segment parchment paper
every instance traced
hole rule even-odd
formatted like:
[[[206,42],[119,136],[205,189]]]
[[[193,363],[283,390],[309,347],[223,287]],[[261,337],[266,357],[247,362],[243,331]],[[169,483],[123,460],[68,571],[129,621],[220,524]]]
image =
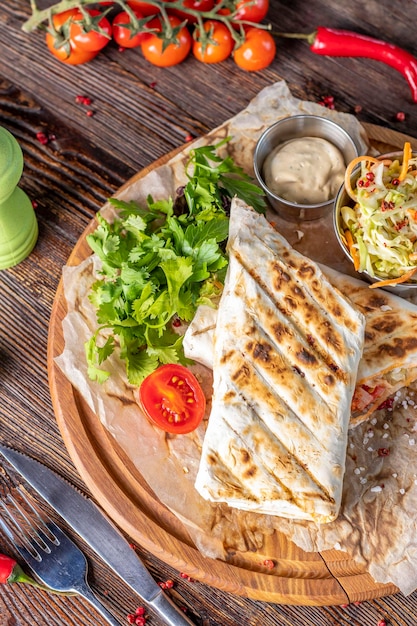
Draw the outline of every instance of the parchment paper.
[[[55,361],[76,389],[82,394],[89,406],[133,461],[160,500],[182,520],[199,550],[208,557],[226,559],[232,551],[255,551],[261,548],[267,535],[279,529],[306,552],[336,548],[346,551],[360,564],[365,566],[377,582],[392,582],[407,595],[417,587],[417,543],[416,534],[417,480],[415,454],[417,443],[417,386],[397,394],[394,409],[377,412],[371,421],[350,431],[341,515],[335,522],[323,525],[249,513],[206,502],[193,488],[206,421],[194,433],[177,437],[168,435],[152,426],[140,413],[124,371],[124,367],[115,353],[110,360],[111,376],[102,386],[88,379],[83,345],[97,327],[95,313],[88,299],[89,287],[95,279],[97,261],[92,255],[77,267],[65,267],[63,274],[68,313],[63,323],[65,350]],[[284,82],[279,82],[261,91],[241,113],[190,146],[167,164],[155,170],[120,193],[118,198],[142,201],[150,194],[156,199],[172,196],[176,188],[184,182],[184,162],[191,147],[215,143],[222,137],[233,136],[226,150],[251,175],[253,152],[256,142],[263,130],[282,117],[302,113],[326,116],[343,126],[354,138],[361,154],[369,151],[365,131],[354,117],[293,98]],[[293,245],[311,258],[343,271],[352,271],[335,241],[330,216],[316,222],[299,225],[284,221],[271,213],[276,226]],[[211,394],[211,372],[201,366],[193,366],[209,399]],[[110,204],[101,211],[107,217],[112,214]],[[389,450],[389,455],[381,456],[381,448]],[[208,402],[206,418],[211,410]]]

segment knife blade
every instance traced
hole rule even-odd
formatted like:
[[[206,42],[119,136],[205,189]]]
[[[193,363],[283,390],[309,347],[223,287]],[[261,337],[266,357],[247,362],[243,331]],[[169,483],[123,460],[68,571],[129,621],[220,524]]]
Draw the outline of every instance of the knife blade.
[[[93,501],[82,494],[66,480],[41,463],[25,454],[0,444],[0,451],[3,456],[37,492],[103,560],[141,599],[151,606],[165,622],[168,626],[195,626],[179,607],[177,607],[154,580],[142,562],[121,533]]]

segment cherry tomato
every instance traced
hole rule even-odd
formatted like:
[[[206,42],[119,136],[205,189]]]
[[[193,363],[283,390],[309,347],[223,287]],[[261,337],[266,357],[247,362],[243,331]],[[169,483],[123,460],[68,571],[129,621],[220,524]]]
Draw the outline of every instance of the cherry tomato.
[[[214,0],[183,0],[183,6],[190,9],[201,12],[208,12],[212,10],[214,6]],[[173,9],[169,11],[175,15],[179,17],[183,20],[187,20],[189,23],[193,23],[197,22],[197,18],[195,16],[191,15],[185,11],[182,11],[178,9]]]
[[[244,43],[236,49],[233,55],[234,60],[239,67],[248,71],[257,71],[265,68],[271,64],[275,57],[276,51],[276,46],[273,36],[267,31],[259,28],[254,27],[247,29]]]
[[[176,35],[177,42],[168,44],[163,50],[164,40],[155,33],[145,39],[141,46],[144,57],[152,64],[161,67],[166,67],[175,65],[181,63],[189,54],[192,44],[192,38],[190,33],[186,27],[181,27]],[[149,21],[149,28],[153,28],[162,31],[162,24],[159,18]],[[170,25],[174,28],[179,27],[182,23],[180,19],[175,16],[169,16]]]
[[[208,43],[204,50],[201,41],[197,40],[193,42],[193,54],[198,60],[204,63],[217,63],[222,61],[229,57],[234,47],[234,41],[230,32],[226,25],[221,22],[213,20],[206,20],[204,23],[204,28],[206,32],[210,34],[210,39],[214,43]]]
[[[127,12],[123,11],[116,15],[112,23],[114,41],[120,46],[126,48],[132,48],[140,46],[146,38],[150,36],[150,34],[145,32],[139,32],[134,34],[131,27],[131,20],[130,16]],[[138,20],[144,19],[144,15],[137,10],[132,10]]]
[[[192,372],[184,366],[176,364],[167,364],[161,366],[151,374],[145,378],[136,394],[136,399],[150,421],[167,432],[178,434],[188,433],[197,428],[203,418],[205,412],[206,402],[202,388]]]
[[[76,48],[88,51],[98,51],[105,47],[111,39],[112,33],[112,27],[108,19],[104,16],[100,18],[101,12],[96,9],[84,9],[89,14],[92,21],[91,26],[81,21],[85,19],[82,11],[77,11],[72,17],[72,22],[70,28],[70,39]]]
[[[57,59],[66,64],[75,65],[85,63],[93,59],[98,54],[98,50],[93,52],[79,49],[69,40],[69,33],[72,17],[79,12],[77,9],[72,9],[53,15],[53,26],[56,31],[48,30],[46,34],[46,43],[49,50]]]
[[[237,12],[234,19],[248,21],[252,22],[257,23],[261,22],[266,16],[268,12],[269,8],[269,0],[239,0],[236,5]]]
[[[143,16],[155,15],[159,13],[160,9],[156,6],[154,6],[146,2],[143,2],[139,0],[129,0],[127,3],[130,7],[141,12]]]

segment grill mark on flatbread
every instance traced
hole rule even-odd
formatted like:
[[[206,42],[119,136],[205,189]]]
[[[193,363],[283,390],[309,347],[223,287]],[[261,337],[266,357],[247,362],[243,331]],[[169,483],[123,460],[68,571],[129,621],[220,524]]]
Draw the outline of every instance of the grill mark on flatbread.
[[[247,327],[248,333],[248,340],[242,340],[241,352],[247,356],[242,363],[242,367],[252,363],[258,374],[264,381],[268,379],[268,385],[272,388],[282,388],[281,398],[286,404],[288,409],[295,413],[310,415],[314,419],[313,425],[316,429],[323,424],[330,423],[334,420],[334,416],[329,405],[329,396],[323,388],[321,378],[327,379],[329,374],[322,374],[321,362],[314,357],[314,372],[306,367],[301,374],[294,380],[293,373],[298,364],[289,358],[289,350],[280,346],[269,343],[269,339],[261,325],[261,320],[251,319],[252,325]],[[299,351],[303,351],[303,346],[292,336],[292,343]],[[309,410],[309,406],[320,406],[319,416]],[[231,363],[237,351],[228,351],[227,360]],[[290,404],[289,400],[291,396],[295,400]],[[338,400],[334,392],[334,403]],[[222,358],[220,362],[226,362]],[[284,392],[287,386],[287,393]]]
[[[233,435],[228,437],[227,451],[229,464],[225,464],[219,451],[211,449],[207,457],[210,468],[214,470],[216,482],[221,484],[222,488],[216,493],[227,499],[240,498],[246,494],[250,494],[249,499],[259,505],[266,501],[284,500],[301,508],[309,499],[334,504],[334,500],[326,489],[311,477],[308,472],[299,472],[300,467],[304,470],[303,464],[298,464],[293,454],[288,451],[282,446],[282,442],[276,438],[271,440],[270,434],[266,432],[267,428],[253,408],[247,405],[247,409],[252,413],[252,422],[239,432],[228,420],[223,417],[223,423]],[[266,496],[262,488],[265,479],[267,487]],[[285,473],[285,477],[278,475],[279,468]],[[247,440],[251,445],[251,450],[247,450]],[[234,478],[230,482],[230,473]],[[264,444],[267,439],[268,449]],[[273,463],[277,468],[274,472]],[[255,491],[251,489],[253,483]],[[268,459],[273,462],[268,464]]]
[[[262,290],[276,310],[276,314],[280,313],[281,319],[273,325],[270,325],[271,333],[275,341],[275,346],[278,350],[280,339],[289,333],[289,327],[293,341],[296,337],[300,337],[300,343],[304,337],[304,346],[300,346],[298,354],[299,363],[294,365],[306,366],[320,363],[322,366],[326,366],[330,371],[328,375],[328,382],[330,385],[335,378],[345,383],[349,382],[350,377],[349,373],[344,372],[340,365],[336,363],[322,347],[313,337],[313,335],[306,335],[302,325],[301,320],[294,316],[288,316],[288,312],[277,299],[273,293],[254,270],[246,265],[240,254],[234,251],[235,257],[257,286]],[[256,314],[260,315],[263,313],[261,305],[256,308]],[[343,351],[339,342],[336,343],[339,349],[339,354]],[[324,323],[327,327],[332,327],[326,319]],[[244,300],[248,301],[247,294]],[[285,324],[281,321],[285,319]],[[312,328],[309,329],[313,332]]]
[[[246,343],[241,352],[234,351],[229,357],[229,366],[231,370],[231,380],[235,388],[241,388],[251,400],[249,404],[253,405],[257,398],[262,398],[263,402],[267,402],[266,387],[271,393],[271,402],[268,410],[277,418],[282,415],[287,417],[288,421],[294,420],[298,425],[302,425],[307,431],[307,435],[321,447],[320,432],[335,419],[326,400],[317,394],[316,390],[306,386],[304,379],[300,376],[290,382],[287,393],[283,390],[278,397],[275,391],[279,386],[284,385],[288,377],[288,366],[284,358],[277,353],[271,362],[265,363],[255,359],[249,359],[252,353]],[[316,407],[316,411],[311,410],[312,405]]]
[[[319,303],[320,312],[310,303],[305,303],[304,307],[300,314],[299,308],[294,306],[285,308],[283,301],[288,305],[289,299],[277,300],[276,295],[265,283],[255,269],[246,263],[239,252],[233,250],[234,255],[242,266],[265,293],[274,305],[288,320],[294,327],[297,322],[297,332],[308,338],[304,328],[307,328],[311,337],[314,336],[314,341],[310,344],[318,355],[335,376],[346,382],[346,375],[341,368],[341,362],[347,348],[341,335],[337,331],[337,326],[328,319],[327,315],[322,314],[322,308]],[[321,317],[325,317],[320,321],[320,326],[315,322]],[[275,288],[280,287],[275,284]]]
[[[273,437],[280,452],[277,459],[284,469],[286,466],[285,459],[289,459],[289,465],[293,468],[297,466],[302,469],[301,475],[306,474],[311,482],[317,486],[322,493],[322,499],[329,502],[333,501],[327,488],[317,481],[307,463],[300,454],[304,445],[317,450],[317,459],[312,459],[311,454],[308,455],[308,462],[313,466],[321,463],[320,454],[322,443],[318,437],[285,402],[282,398],[277,398],[269,384],[256,369],[256,364],[249,363],[245,358],[245,363],[237,370],[236,375],[231,377],[233,383],[239,383],[239,387],[235,388],[233,396],[234,402],[239,397],[256,417],[256,418]],[[288,421],[293,422],[291,426],[293,437],[290,441],[283,441],[280,429],[281,424]],[[262,411],[264,405],[268,405],[268,398],[273,409],[269,411],[265,410],[263,418]],[[274,478],[282,481],[274,472]],[[229,422],[229,427],[235,432],[233,427]],[[294,487],[294,478],[290,477]],[[293,443],[297,441],[297,448]],[[244,356],[238,355],[242,360]],[[281,439],[277,438],[279,432]]]

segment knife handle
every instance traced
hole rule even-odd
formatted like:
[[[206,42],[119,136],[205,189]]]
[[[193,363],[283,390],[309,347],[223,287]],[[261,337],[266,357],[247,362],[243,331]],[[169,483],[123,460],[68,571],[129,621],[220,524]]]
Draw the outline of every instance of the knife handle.
[[[162,593],[156,596],[153,600],[149,602],[150,606],[161,616],[168,626],[196,626],[184,613],[167,595],[162,592]]]

